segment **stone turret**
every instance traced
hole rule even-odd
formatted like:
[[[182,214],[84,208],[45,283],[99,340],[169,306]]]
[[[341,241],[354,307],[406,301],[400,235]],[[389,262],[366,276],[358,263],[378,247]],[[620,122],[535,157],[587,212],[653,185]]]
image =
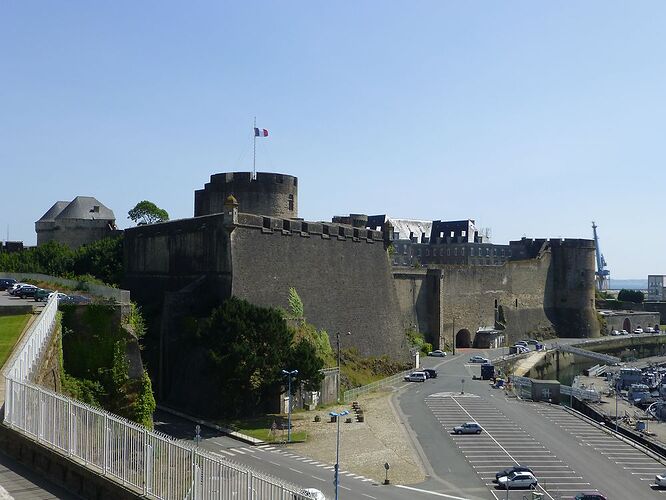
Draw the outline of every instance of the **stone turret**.
[[[238,212],[291,219],[298,217],[297,201],[298,195],[298,181],[296,177],[284,174],[259,172],[254,179],[251,172],[215,173],[201,190],[195,191],[195,204],[194,213],[195,217],[214,214],[223,212],[226,200],[231,195],[238,201]]]

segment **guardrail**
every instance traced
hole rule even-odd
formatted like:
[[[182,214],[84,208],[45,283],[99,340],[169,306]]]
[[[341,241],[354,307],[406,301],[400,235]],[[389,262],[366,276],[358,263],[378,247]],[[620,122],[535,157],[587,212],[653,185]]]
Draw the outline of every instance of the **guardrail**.
[[[26,334],[10,358],[5,371],[5,423],[9,428],[126,487],[150,499],[224,500],[308,500],[299,487],[217,457],[188,443],[148,429],[126,419],[32,384],[30,380],[42,352],[56,328],[57,294],[54,294],[36,321]]]
[[[370,393],[388,386],[394,385],[399,382],[404,382],[404,377],[419,369],[410,369],[372,383],[356,388],[344,392],[343,399],[345,403],[352,401],[360,395]]]

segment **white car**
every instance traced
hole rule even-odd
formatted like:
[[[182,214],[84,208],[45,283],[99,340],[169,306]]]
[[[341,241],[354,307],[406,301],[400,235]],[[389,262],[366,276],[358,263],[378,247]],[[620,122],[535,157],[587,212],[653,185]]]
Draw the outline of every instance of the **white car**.
[[[635,328],[633,333],[636,334],[640,334],[644,333],[643,329],[639,326]]]
[[[447,356],[447,353],[444,351],[438,349],[430,352],[428,352],[428,356],[437,357],[443,357]]]
[[[611,336],[617,336],[621,335],[620,331],[616,330],[612,330],[610,333]]]
[[[628,335],[628,331],[624,329],[620,331],[621,335]]]
[[[664,472],[655,476],[655,483],[657,486],[666,487],[666,472]]]
[[[427,376],[425,372],[419,371],[417,371],[405,376],[404,379],[406,381],[420,382],[424,382],[427,378]]]
[[[534,488],[537,486],[538,482],[534,475],[529,472],[514,472],[506,476],[502,476],[498,478],[498,483],[501,488],[509,489],[518,488]]]
[[[294,500],[304,500],[308,499],[317,500],[326,500],[325,496],[320,490],[313,488],[307,488],[301,490],[296,494],[294,496]]]
[[[645,332],[648,333],[655,333],[655,329],[652,327],[646,327]]]
[[[481,356],[477,355],[470,357],[469,362],[470,363],[481,363],[483,364],[490,363],[490,360]]]

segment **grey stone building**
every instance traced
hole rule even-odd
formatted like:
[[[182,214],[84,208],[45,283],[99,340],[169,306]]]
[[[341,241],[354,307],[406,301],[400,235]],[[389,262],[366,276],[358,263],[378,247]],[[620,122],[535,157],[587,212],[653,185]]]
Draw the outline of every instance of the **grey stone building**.
[[[119,233],[116,226],[114,213],[95,198],[84,196],[78,196],[70,202],[64,201],[57,201],[35,224],[35,229],[37,233],[37,246],[41,245],[50,241],[56,241],[75,249],[81,246]]]
[[[458,221],[426,221],[411,219],[394,218],[386,215],[374,215],[368,217],[367,228],[378,230],[388,229],[394,249],[392,260],[393,266],[414,266],[445,265],[501,265],[511,258],[512,252],[509,245],[494,245],[475,227],[475,221],[471,219]],[[347,223],[344,217],[336,217],[333,221]]]

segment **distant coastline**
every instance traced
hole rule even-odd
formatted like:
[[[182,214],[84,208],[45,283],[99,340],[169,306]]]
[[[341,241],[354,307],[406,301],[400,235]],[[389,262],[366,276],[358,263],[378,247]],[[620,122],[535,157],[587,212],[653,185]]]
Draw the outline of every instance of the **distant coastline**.
[[[610,289],[613,290],[629,289],[636,290],[647,290],[647,279],[610,279]]]

